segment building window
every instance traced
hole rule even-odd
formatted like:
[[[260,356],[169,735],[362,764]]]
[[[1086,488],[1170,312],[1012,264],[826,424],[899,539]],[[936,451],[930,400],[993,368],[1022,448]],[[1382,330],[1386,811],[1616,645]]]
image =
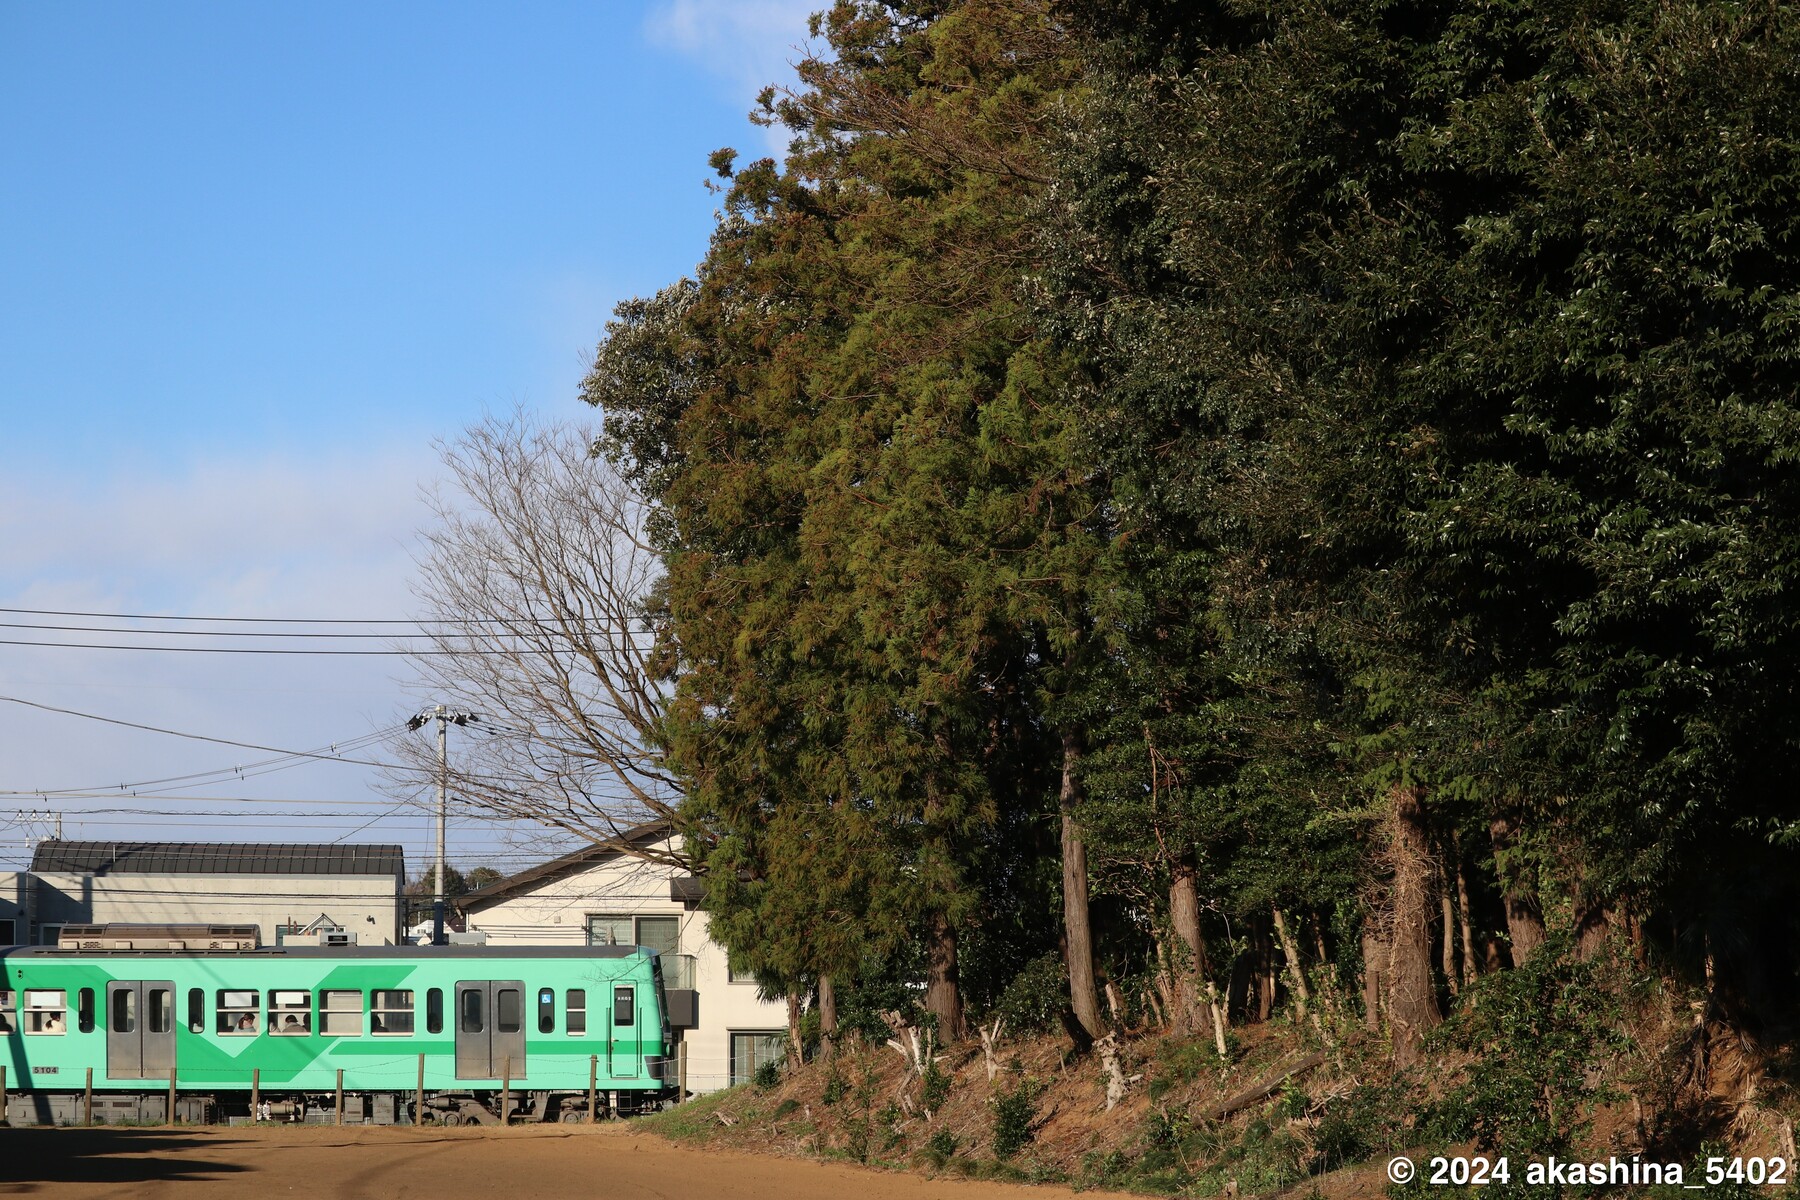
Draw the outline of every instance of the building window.
[[[320,1031],[323,1036],[362,1036],[363,995],[361,990],[320,990]]]
[[[259,991],[231,990],[219,990],[216,995],[216,1032],[221,1035],[254,1036],[258,1031],[258,1013],[260,1001]]]
[[[730,1034],[731,1055],[730,1084],[734,1086],[751,1081],[757,1069],[766,1063],[780,1061],[786,1034],[782,1031],[735,1031]]]
[[[727,970],[728,982],[735,984],[755,984],[756,980],[752,971],[741,970],[730,964],[728,959]]]
[[[270,992],[268,1019],[269,1034],[281,1036],[305,1036],[311,1033],[311,993],[307,991],[293,991],[284,990]]]
[[[30,1034],[46,1034],[59,1035],[66,1032],[67,1016],[66,991],[61,989],[26,989],[24,993],[25,1007],[25,1033]]]
[[[371,1032],[376,1035],[411,1035],[414,1031],[414,994],[412,990],[377,990],[371,992]]]
[[[547,1034],[553,1033],[555,1028],[555,990],[546,988],[539,991],[538,996],[538,1028],[540,1033]]]
[[[0,919],[0,945],[11,945],[16,944],[16,920],[11,918]]]
[[[586,1036],[586,989],[569,989],[566,994],[565,1032],[571,1036]]]
[[[588,945],[639,945],[661,954],[676,954],[679,947],[680,918],[673,916],[641,916],[600,914],[588,916]]]

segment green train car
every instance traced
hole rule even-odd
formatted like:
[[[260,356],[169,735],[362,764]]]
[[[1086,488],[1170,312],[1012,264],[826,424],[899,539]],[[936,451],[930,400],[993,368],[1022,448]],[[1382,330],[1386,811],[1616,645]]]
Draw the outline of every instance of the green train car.
[[[667,1009],[659,958],[643,947],[345,946],[193,951],[0,947],[0,1027],[5,1039],[7,1114],[14,1124],[164,1119],[174,1095],[179,1119],[338,1120],[340,1090],[345,1121],[445,1123],[583,1119],[591,1097],[613,1114],[655,1108],[673,1094]]]

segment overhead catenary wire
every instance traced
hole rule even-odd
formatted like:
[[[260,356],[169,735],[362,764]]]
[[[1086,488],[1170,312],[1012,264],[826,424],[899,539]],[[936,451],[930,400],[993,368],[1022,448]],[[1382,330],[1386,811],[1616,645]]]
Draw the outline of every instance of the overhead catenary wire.
[[[163,614],[142,614],[68,610],[43,610],[26,608],[0,607],[0,614],[53,616],[88,619],[183,622],[334,625],[339,624],[370,625],[406,625],[418,627],[432,625],[521,624],[505,618],[486,617],[432,618],[325,618],[241,617]],[[585,623],[598,623],[598,619],[590,618]]]
[[[370,766],[385,765],[371,761],[346,758],[334,752],[336,743],[326,748],[328,752],[286,750],[275,747],[198,734],[183,732],[47,704],[18,697],[0,695],[0,701],[28,707],[52,713],[69,716],[186,739],[268,752],[286,757],[301,757]],[[379,731],[378,736],[384,737],[398,730],[399,724]],[[378,735],[358,735],[358,740],[366,741],[368,737]]]

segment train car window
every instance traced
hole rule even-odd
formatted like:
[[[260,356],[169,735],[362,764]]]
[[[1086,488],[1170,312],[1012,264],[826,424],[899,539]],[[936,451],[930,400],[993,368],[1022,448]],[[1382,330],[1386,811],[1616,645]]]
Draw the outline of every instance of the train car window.
[[[311,1033],[311,993],[307,991],[283,991],[269,992],[268,1030],[271,1035],[282,1036],[305,1036]]]
[[[96,1025],[96,1015],[95,992],[93,988],[81,988],[78,992],[77,1008],[78,1030],[82,1033],[92,1033]]]
[[[634,989],[628,985],[614,988],[614,1006],[613,1022],[615,1026],[630,1026],[635,1024],[634,1001]]]
[[[547,988],[539,990],[538,997],[538,1024],[539,1032],[547,1034],[555,1032],[555,991]]]
[[[358,1036],[362,1034],[363,995],[361,990],[320,990],[320,1024],[322,1036]]]
[[[472,989],[460,993],[460,1029],[466,1033],[480,1033],[485,1030],[484,993],[479,990]]]
[[[66,1032],[67,1016],[66,991],[61,989],[26,989],[24,993],[25,1009],[25,1033],[39,1035],[59,1035]]]
[[[173,1031],[174,1019],[173,988],[153,988],[148,990],[146,997],[146,1031],[153,1034],[165,1034]]]
[[[216,1015],[215,1032],[221,1035],[240,1036],[254,1036],[259,1030],[260,993],[254,990],[220,990],[216,994]]]
[[[191,1033],[201,1033],[205,1032],[204,989],[200,988],[190,988],[188,992],[188,1025]]]
[[[414,991],[408,990],[375,990],[371,992],[371,1032],[376,1035],[396,1036],[411,1035],[414,1031]]]
[[[586,1032],[586,991],[582,989],[569,989],[566,994],[565,1031],[570,1036],[583,1036]]]
[[[112,993],[111,1001],[110,1027],[113,1032],[122,1033],[131,1033],[137,1031],[136,992],[128,990],[119,990]]]
[[[6,1034],[14,1032],[17,1026],[15,994],[11,990],[0,989],[0,1034]]]
[[[438,988],[430,988],[427,993],[427,1033],[432,1034],[438,1034],[442,1032],[444,1024],[443,991]]]
[[[523,1017],[522,991],[515,988],[497,989],[495,1001],[495,1011],[496,1033],[517,1033],[522,1029]]]

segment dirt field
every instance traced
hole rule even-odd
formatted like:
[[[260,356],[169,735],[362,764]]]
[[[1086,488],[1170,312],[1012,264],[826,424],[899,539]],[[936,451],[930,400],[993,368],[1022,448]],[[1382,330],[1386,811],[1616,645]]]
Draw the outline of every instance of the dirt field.
[[[55,1200],[95,1197],[233,1197],[243,1200],[282,1196],[392,1200],[558,1200],[575,1197],[619,1200],[1048,1200],[1073,1194],[1063,1189],[916,1177],[778,1158],[688,1149],[622,1127],[599,1125],[493,1129],[331,1128],[226,1128],[186,1131],[139,1129],[0,1129],[0,1196],[27,1195]]]

